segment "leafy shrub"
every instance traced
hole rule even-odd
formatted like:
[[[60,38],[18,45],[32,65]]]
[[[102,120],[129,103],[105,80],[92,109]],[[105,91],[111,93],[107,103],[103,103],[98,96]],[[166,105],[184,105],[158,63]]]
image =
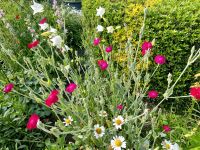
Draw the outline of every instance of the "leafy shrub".
[[[180,72],[185,66],[187,57],[190,55],[190,47],[195,44],[196,48],[200,48],[199,38],[200,38],[199,34],[200,32],[199,28],[200,14],[199,8],[200,4],[198,0],[190,1],[179,1],[175,0],[171,1],[164,0],[155,7],[149,10],[146,27],[147,32],[144,35],[144,39],[149,40],[156,37],[156,43],[153,52],[165,55],[167,58],[168,63],[164,67],[163,71],[159,70],[156,74],[152,82],[152,85],[157,87],[161,92],[164,91],[163,87],[166,83],[166,72],[169,72],[173,74],[176,79]],[[198,67],[200,64],[198,60],[197,62],[190,67],[186,73],[185,77],[182,78],[177,86],[174,90],[174,94],[178,95],[182,94],[187,95],[189,94],[189,88],[193,80],[193,75],[198,72],[200,68]],[[176,103],[172,102],[176,105],[182,110],[191,102],[186,99],[177,99]],[[171,105],[172,101],[168,101],[170,102],[164,104]],[[164,106],[167,107],[167,105]]]

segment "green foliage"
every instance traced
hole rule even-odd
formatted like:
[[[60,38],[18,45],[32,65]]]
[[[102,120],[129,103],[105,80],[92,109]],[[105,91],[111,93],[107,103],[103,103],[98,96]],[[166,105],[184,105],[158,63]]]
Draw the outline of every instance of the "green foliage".
[[[10,149],[29,149],[42,148],[46,145],[42,142],[47,136],[48,135],[40,132],[42,131],[38,131],[30,132],[26,130],[26,124],[29,114],[33,111],[29,109],[26,102],[22,100],[24,98],[15,95],[14,97],[14,94],[5,95],[4,97],[0,92],[0,138],[0,148],[1,148],[5,149],[6,147]]]
[[[18,149],[41,149],[45,147],[44,140],[51,136],[38,131],[30,132],[26,131],[26,124],[31,113],[36,113],[41,116],[42,122],[51,123],[47,120],[54,120],[55,116],[50,112],[48,108],[38,104],[37,102],[29,99],[29,98],[21,96],[16,96],[16,93],[3,96],[1,91],[0,94],[0,137],[0,148]],[[4,44],[5,48],[13,53],[17,61],[23,64],[25,64],[23,60],[25,56],[34,61],[37,57],[31,50],[27,48],[28,43],[32,42],[31,34],[27,27],[37,30],[39,30],[38,22],[44,17],[46,17],[48,22],[51,26],[55,26],[58,31],[61,27],[56,23],[57,16],[53,15],[53,11],[50,5],[46,3],[43,3],[46,11],[41,16],[37,17],[33,16],[30,6],[32,3],[32,1],[18,0],[13,1],[7,0],[4,1],[0,0],[0,8],[4,10],[5,16],[0,21],[0,44]],[[33,88],[38,91],[38,83],[31,79],[26,78],[24,73],[19,65],[14,61],[10,60],[0,48],[0,89],[3,89],[4,85],[12,81],[15,85],[15,90],[19,92],[31,94],[25,87],[28,86]],[[80,16],[73,13],[68,13],[71,9],[65,9],[67,15],[64,16],[66,22],[65,27],[70,32],[62,34],[68,42],[68,46],[73,49],[82,49],[81,44],[81,21]],[[55,138],[51,138],[52,143]],[[5,26],[9,23],[9,27]],[[21,86],[17,86],[20,84],[21,82]],[[52,70],[47,70],[50,72]]]
[[[166,85],[167,83],[166,79],[169,72],[173,74],[173,79],[176,79],[179,75],[181,71],[187,63],[187,59],[190,54],[190,49],[194,44],[198,50],[200,45],[199,41],[200,35],[200,30],[199,26],[200,18],[200,9],[199,11],[200,4],[198,0],[190,1],[182,0],[184,1],[172,0],[164,0],[159,4],[156,7],[149,9],[146,24],[145,32],[144,36],[144,40],[150,40],[150,41],[154,38],[156,39],[156,43],[152,51],[153,55],[160,54],[165,55],[167,59],[167,64],[162,66],[156,73],[152,82],[152,88],[155,87],[161,94],[165,89],[163,85]],[[189,95],[189,88],[194,78],[193,77],[199,70],[199,60],[196,63],[192,65],[181,79],[174,91],[174,96],[181,95]],[[189,102],[188,99],[177,99],[176,102],[170,100],[164,104],[166,104],[165,107],[167,107],[167,103],[170,107],[173,103],[178,109],[176,110],[183,110],[183,108],[187,108],[187,104],[190,104],[190,100]]]

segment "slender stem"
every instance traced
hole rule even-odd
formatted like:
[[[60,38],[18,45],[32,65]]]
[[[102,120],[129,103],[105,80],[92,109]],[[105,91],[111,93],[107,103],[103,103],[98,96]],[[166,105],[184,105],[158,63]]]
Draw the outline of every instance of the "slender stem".
[[[167,97],[172,99],[175,98],[188,98],[192,96],[189,95],[187,96],[181,96],[171,97]]]

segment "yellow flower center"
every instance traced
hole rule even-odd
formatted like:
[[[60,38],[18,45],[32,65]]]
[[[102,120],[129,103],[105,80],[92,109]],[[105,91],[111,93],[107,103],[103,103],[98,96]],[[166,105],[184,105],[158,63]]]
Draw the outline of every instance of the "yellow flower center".
[[[117,147],[121,147],[122,143],[120,139],[116,139],[115,142],[115,146]]]
[[[96,128],[96,132],[97,134],[101,134],[102,132],[101,128]]]
[[[71,122],[71,120],[69,119],[67,119],[65,120],[66,124],[70,124]]]
[[[121,125],[122,123],[123,122],[119,119],[118,119],[114,122],[118,125]]]
[[[166,144],[165,148],[166,146],[166,149],[170,149],[170,144]]]

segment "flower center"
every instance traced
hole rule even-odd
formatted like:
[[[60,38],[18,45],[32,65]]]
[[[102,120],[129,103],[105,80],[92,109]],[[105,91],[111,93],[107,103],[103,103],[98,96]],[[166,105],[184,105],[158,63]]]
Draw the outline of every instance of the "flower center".
[[[101,134],[102,132],[101,128],[96,128],[96,132],[97,134]]]
[[[118,125],[121,125],[122,123],[123,122],[119,119],[118,119],[114,122]]]
[[[120,147],[121,147],[122,143],[120,139],[116,139],[115,142],[115,146]]]
[[[166,149],[170,149],[170,144],[166,144],[165,148],[166,146]]]
[[[70,124],[71,122],[71,120],[69,119],[67,119],[65,120],[66,124]]]

